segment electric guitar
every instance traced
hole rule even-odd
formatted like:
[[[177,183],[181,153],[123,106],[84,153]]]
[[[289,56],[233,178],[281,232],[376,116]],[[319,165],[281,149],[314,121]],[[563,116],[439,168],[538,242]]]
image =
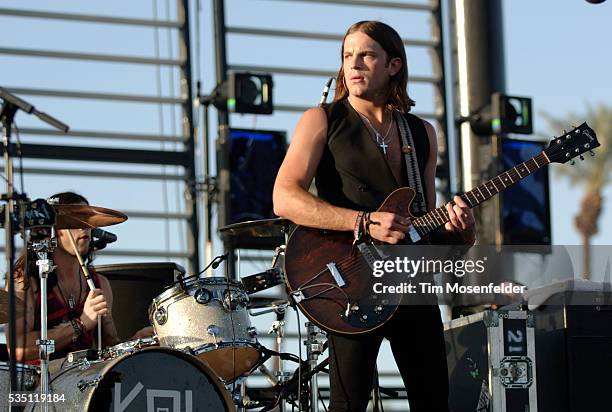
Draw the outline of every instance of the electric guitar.
[[[353,233],[324,230],[298,226],[289,237],[285,253],[285,280],[289,295],[310,320],[326,331],[348,334],[359,334],[368,332],[379,327],[391,318],[401,301],[402,294],[392,294],[383,305],[372,305],[361,297],[372,295],[372,285],[378,281],[373,275],[373,259],[370,246],[375,243],[367,240],[353,246]],[[586,152],[590,152],[600,145],[594,132],[587,124],[583,124],[551,141],[547,148],[537,155],[460,196],[471,208],[491,198],[508,187],[550,163],[565,163]],[[412,188],[404,187],[396,190],[389,195],[377,211],[390,212],[411,217],[411,227],[406,237],[408,244],[416,244],[450,220],[445,207],[441,206],[419,217],[412,217],[409,209],[416,192]]]

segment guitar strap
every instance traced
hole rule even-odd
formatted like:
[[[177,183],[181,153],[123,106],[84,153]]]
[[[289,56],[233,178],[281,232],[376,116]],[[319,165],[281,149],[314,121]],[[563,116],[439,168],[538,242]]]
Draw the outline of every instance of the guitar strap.
[[[406,166],[408,182],[408,186],[414,189],[416,193],[414,201],[412,203],[412,213],[415,215],[420,215],[426,213],[427,211],[426,203],[419,168],[413,137],[406,117],[400,111],[395,111],[394,113],[400,132],[402,142],[402,146],[401,150],[404,155],[404,159]]]

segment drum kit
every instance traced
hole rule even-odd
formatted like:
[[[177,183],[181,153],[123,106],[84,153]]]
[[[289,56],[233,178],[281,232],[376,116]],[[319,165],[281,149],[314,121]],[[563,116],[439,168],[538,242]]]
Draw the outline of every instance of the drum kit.
[[[221,277],[189,276],[181,275],[150,303],[148,313],[150,322],[155,332],[153,336],[126,342],[99,350],[87,349],[69,353],[66,358],[49,360],[49,356],[54,350],[54,342],[47,339],[46,310],[41,310],[40,366],[16,364],[18,397],[9,396],[9,362],[0,362],[0,409],[26,405],[24,410],[103,410],[232,411],[236,410],[283,411],[289,405],[297,406],[300,411],[317,410],[316,374],[325,368],[327,361],[318,363],[317,358],[325,348],[322,332],[310,323],[306,334],[307,362],[292,353],[281,353],[285,311],[290,304],[287,300],[249,296],[254,293],[282,284],[284,245],[276,249],[271,269],[237,280]],[[39,200],[30,204],[25,214],[29,228],[50,225],[52,238],[27,244],[37,253],[41,280],[41,294],[45,297],[43,285],[53,268],[51,253],[56,245],[54,234],[55,229],[102,227],[122,222],[128,217],[113,210],[86,205],[58,205]],[[289,222],[282,218],[233,224],[220,229],[224,236],[280,237],[285,235]],[[277,314],[270,330],[275,338],[275,350],[268,349],[258,342],[256,328],[251,325],[251,317],[273,312]],[[258,370],[273,387],[258,389],[246,388],[246,377],[255,376]],[[0,296],[0,323],[7,323],[7,295],[4,291]],[[283,360],[297,363],[296,369],[290,372],[283,370]],[[263,364],[272,358],[274,362],[274,373]],[[98,348],[102,348],[101,335],[98,331]],[[16,318],[23,316],[23,312],[17,312]],[[23,307],[18,300],[16,308]]]

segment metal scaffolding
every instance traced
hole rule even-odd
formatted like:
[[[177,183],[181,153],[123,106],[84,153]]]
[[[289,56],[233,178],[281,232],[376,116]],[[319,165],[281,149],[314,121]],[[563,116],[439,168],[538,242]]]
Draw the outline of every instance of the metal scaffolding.
[[[157,246],[149,245],[144,238],[136,248],[122,250],[111,248],[104,255],[134,258],[181,259],[181,263],[187,263],[191,273],[199,268],[198,223],[196,184],[195,144],[192,107],[192,89],[188,0],[178,0],[171,3],[175,8],[171,18],[159,19],[154,9],[152,18],[114,16],[74,13],[64,10],[46,11],[0,8],[0,18],[13,23],[42,27],[55,23],[72,23],[74,31],[66,30],[66,37],[85,35],[81,30],[85,27],[94,30],[113,30],[119,27],[127,27],[135,33],[147,33],[153,30],[158,42],[160,29],[166,31],[174,46],[168,45],[171,55],[166,57],[159,56],[159,45],[155,57],[100,53],[94,51],[80,52],[50,48],[42,48],[27,43],[15,48],[15,39],[5,36],[0,41],[0,58],[17,60],[16,66],[22,62],[33,63],[42,70],[50,70],[54,61],[67,61],[95,65],[102,74],[110,62],[123,69],[130,66],[143,73],[163,67],[170,71],[171,78],[178,77],[178,85],[171,91],[172,81],[163,94],[159,82],[157,95],[140,93],[119,93],[102,90],[72,90],[60,82],[48,81],[49,88],[28,87],[27,79],[3,77],[3,84],[9,92],[29,98],[39,97],[46,102],[57,102],[57,105],[78,102],[97,104],[102,102],[135,104],[137,108],[158,108],[160,113],[168,107],[174,117],[174,110],[180,110],[180,114],[168,134],[162,130],[145,132],[147,125],[136,125],[138,132],[106,129],[73,128],[66,134],[33,125],[19,129],[23,142],[21,152],[26,166],[15,170],[23,173],[32,182],[41,177],[91,178],[95,182],[109,178],[118,185],[134,188],[133,194],[138,196],[138,188],[145,181],[161,185],[165,194],[169,185],[175,185],[182,198],[174,209],[160,207],[145,196],[142,202],[131,200],[138,209],[124,210],[132,219],[146,219],[147,228],[143,232],[144,237],[163,237],[162,225],[166,225],[166,235],[172,229],[186,246],[163,250]],[[44,197],[52,193],[27,193],[32,197]],[[104,88],[106,79],[101,78],[95,86]],[[85,146],[56,143],[68,140]],[[160,166],[162,171],[152,171],[150,166]],[[87,26],[78,26],[77,23],[91,23]],[[151,150],[156,144],[162,150]],[[117,205],[103,204],[111,209]],[[158,203],[169,203],[166,198]],[[63,117],[70,124],[72,119]]]

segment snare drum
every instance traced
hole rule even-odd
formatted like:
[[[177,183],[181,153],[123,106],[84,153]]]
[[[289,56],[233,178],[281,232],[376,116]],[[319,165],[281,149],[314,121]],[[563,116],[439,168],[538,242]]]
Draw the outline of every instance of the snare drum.
[[[241,284],[218,277],[219,278],[197,278],[174,286],[155,298],[149,309],[149,317],[159,339],[160,345],[181,349],[187,349],[210,366],[222,380],[228,382],[249,372],[259,361],[261,354],[257,348],[256,331],[251,325],[247,309],[248,297]]]
[[[39,372],[38,368],[30,365],[21,364],[17,364],[16,367],[17,383],[17,387],[20,392],[31,392],[36,388],[39,382]],[[9,410],[9,394],[11,391],[9,362],[0,362],[0,410]]]
[[[50,384],[53,393],[62,395],[61,401],[50,404],[50,410],[75,412],[90,411],[235,411],[229,394],[212,370],[191,355],[169,348],[149,347],[134,352],[105,360],[91,361],[81,360],[64,367],[52,377]],[[41,404],[28,404],[28,411],[41,410]]]

